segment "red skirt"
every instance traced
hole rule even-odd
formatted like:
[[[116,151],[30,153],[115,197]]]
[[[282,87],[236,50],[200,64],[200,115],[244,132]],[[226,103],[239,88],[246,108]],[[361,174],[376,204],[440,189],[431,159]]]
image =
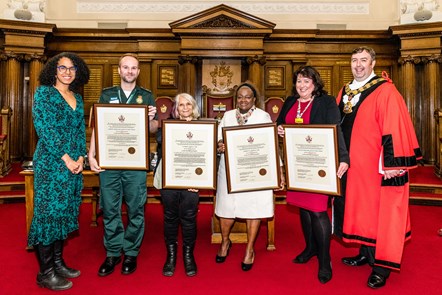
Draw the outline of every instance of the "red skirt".
[[[328,195],[319,194],[315,193],[300,192],[294,191],[287,191],[286,198],[287,203],[305,209],[315,212],[320,212],[327,211],[328,205]]]

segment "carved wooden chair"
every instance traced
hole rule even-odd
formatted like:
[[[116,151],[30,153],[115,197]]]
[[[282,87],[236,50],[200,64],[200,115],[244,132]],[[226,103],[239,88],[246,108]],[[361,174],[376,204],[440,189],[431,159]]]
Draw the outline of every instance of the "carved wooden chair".
[[[160,96],[155,99],[155,101],[157,110],[158,120],[159,125],[161,128],[161,124],[162,120],[167,119],[171,117],[171,113],[173,109],[173,98],[168,96]]]
[[[10,119],[12,115],[12,108],[5,106],[0,111],[1,116],[0,123],[0,132],[1,130],[0,137],[0,177],[6,176],[11,170],[10,147],[10,142],[9,137],[10,139],[11,124]]]
[[[273,122],[275,122],[278,117],[281,110],[282,106],[284,102],[284,99],[280,97],[270,97],[265,100],[264,105],[265,106],[264,109],[267,113],[269,113]]]
[[[234,92],[236,87],[229,89],[224,93],[213,93],[210,89],[203,85],[202,110],[203,110],[202,117],[205,118],[217,119],[218,121],[221,120],[225,112],[234,108]]]

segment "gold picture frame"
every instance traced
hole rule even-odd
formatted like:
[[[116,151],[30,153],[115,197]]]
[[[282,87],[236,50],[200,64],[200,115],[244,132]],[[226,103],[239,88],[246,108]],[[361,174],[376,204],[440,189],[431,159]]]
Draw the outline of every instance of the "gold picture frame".
[[[266,66],[265,69],[265,88],[268,89],[285,89],[285,67],[283,66]]]
[[[177,74],[178,70],[176,65],[159,65],[158,68],[158,88],[177,88]]]

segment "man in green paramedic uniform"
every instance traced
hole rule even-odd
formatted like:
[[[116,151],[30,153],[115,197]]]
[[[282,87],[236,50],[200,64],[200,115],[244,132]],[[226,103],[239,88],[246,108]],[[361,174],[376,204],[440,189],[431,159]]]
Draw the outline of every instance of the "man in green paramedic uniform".
[[[146,179],[146,171],[134,170],[105,170],[100,168],[95,158],[95,141],[93,130],[88,156],[91,170],[99,172],[100,182],[100,202],[103,212],[104,234],[104,244],[106,251],[106,258],[98,270],[98,276],[106,276],[112,273],[116,265],[121,262],[121,254],[124,254],[121,273],[126,275],[135,272],[137,265],[137,258],[142,241],[145,227],[144,208],[147,196]],[[121,104],[138,104],[148,105],[149,130],[152,134],[158,130],[158,124],[154,99],[151,92],[136,85],[136,81],[140,71],[138,58],[132,54],[125,54],[120,58],[118,70],[121,81],[120,86],[104,88],[98,103]],[[125,230],[121,216],[121,207],[123,198],[127,207],[128,224]]]

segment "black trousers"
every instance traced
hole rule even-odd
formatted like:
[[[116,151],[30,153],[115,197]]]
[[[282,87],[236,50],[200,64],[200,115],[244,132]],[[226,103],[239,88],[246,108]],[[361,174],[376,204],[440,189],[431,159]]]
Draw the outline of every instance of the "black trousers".
[[[371,266],[372,264],[372,269],[374,272],[379,274],[387,278],[388,278],[391,272],[391,270],[390,269],[379,266],[375,266],[373,265],[375,260],[375,247],[368,246],[364,245],[361,245],[360,250],[360,254],[366,257],[368,257],[369,263]]]
[[[199,196],[198,192],[193,192],[183,189],[176,190],[170,189],[164,189],[160,190],[164,211],[164,234],[166,245],[169,245],[177,243],[179,225],[181,224],[183,242],[183,246],[194,247],[196,238],[196,218],[198,210]]]

